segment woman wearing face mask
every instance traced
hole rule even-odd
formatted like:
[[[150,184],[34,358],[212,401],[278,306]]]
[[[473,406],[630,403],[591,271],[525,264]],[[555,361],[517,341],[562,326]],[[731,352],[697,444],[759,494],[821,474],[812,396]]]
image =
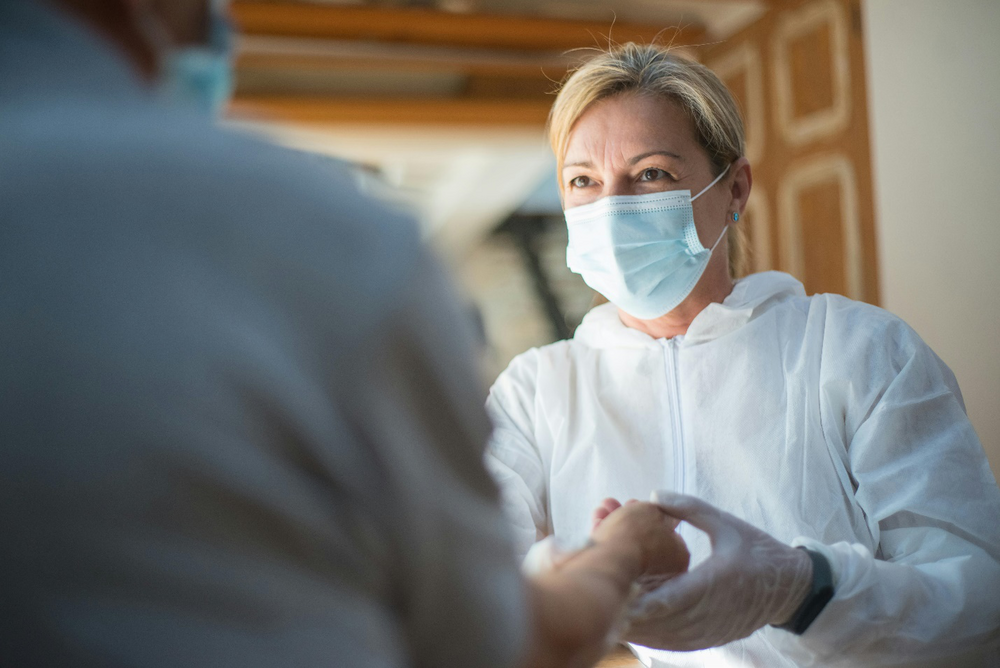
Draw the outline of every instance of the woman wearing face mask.
[[[905,323],[885,311],[835,295],[806,296],[801,284],[786,273],[768,272],[734,280],[733,266],[740,257],[739,223],[753,183],[740,116],[732,96],[710,71],[656,46],[627,44],[591,60],[566,81],[550,114],[550,129],[568,228],[567,265],[610,301],[589,312],[573,338],[516,357],[491,390],[488,406],[496,426],[488,456],[523,551],[547,535],[566,550],[585,541],[590,529],[627,499],[654,496],[677,519],[696,567],[635,602],[628,637],[647,666],[870,664],[939,660],[955,666],[990,660],[1000,627],[1000,495],[951,372]]]

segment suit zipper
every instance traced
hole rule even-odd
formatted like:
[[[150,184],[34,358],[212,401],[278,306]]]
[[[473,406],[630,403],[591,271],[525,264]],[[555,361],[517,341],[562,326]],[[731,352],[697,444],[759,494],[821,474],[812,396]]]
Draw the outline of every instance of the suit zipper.
[[[663,340],[665,373],[669,403],[673,445],[674,465],[674,488],[677,493],[685,493],[685,470],[686,464],[681,417],[680,394],[680,386],[678,368],[678,337]]]

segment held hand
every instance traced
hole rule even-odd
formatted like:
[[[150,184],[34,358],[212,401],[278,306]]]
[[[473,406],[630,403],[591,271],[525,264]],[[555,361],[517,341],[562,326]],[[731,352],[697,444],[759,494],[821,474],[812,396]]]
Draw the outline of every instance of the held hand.
[[[533,600],[532,606],[536,626],[531,665],[540,667],[593,665],[619,636],[624,611],[635,589],[634,582],[645,574],[675,573],[687,567],[689,556],[683,541],[675,531],[677,522],[655,504],[635,502],[610,511],[593,533],[589,547],[555,558],[551,567],[539,570],[529,577]]]
[[[673,517],[683,520],[708,534],[712,545],[712,555],[694,569],[673,579],[641,599],[633,606],[627,640],[654,648],[687,651],[717,646],[748,636],[766,624],[782,624],[790,619],[808,592],[811,584],[812,564],[807,554],[780,542],[749,524],[694,497],[660,491],[654,494],[657,504]]]
[[[630,501],[623,506],[614,499],[607,499],[593,512],[594,528],[591,535],[592,542],[597,545],[604,545],[635,552],[639,565],[637,576],[671,576],[688,569],[689,553],[681,537],[675,531],[678,520],[668,515],[658,505]]]

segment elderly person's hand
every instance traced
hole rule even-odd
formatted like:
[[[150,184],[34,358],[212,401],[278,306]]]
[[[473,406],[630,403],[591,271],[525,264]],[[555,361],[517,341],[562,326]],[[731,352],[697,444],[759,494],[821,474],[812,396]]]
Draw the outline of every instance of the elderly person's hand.
[[[624,506],[628,509],[614,515],[614,519],[602,526],[602,522],[616,510],[623,507],[616,499],[607,498],[593,511],[591,536],[588,545],[611,547],[638,564],[639,572],[636,581],[646,589],[651,589],[649,583],[660,583],[687,569],[690,556],[684,541],[675,530],[680,521],[668,515],[658,505],[630,500]],[[522,566],[522,571],[530,577],[558,568],[581,553],[581,546],[569,547],[561,543],[552,535],[531,546]]]
[[[793,615],[809,591],[812,578],[812,562],[805,552],[784,544],[749,524],[694,497],[660,491],[654,494],[655,502],[672,516],[706,532],[712,542],[712,555],[690,571],[671,580],[634,603],[630,617],[630,628],[624,637],[629,641],[655,648],[688,651],[717,646],[748,636],[766,624],[785,624]],[[612,512],[602,525],[618,513]]]
[[[675,532],[672,536],[677,543],[665,552],[661,553],[660,557],[669,561],[656,568],[651,569],[643,574],[636,582],[640,591],[651,591],[679,573],[686,571],[690,560],[689,552],[680,535]],[[592,514],[592,537],[598,534],[600,525],[617,510],[624,505],[615,498],[606,498],[595,508]],[[671,529],[675,529],[681,520],[667,516]],[[640,502],[634,499],[625,502],[624,506],[629,507]],[[621,516],[616,514],[616,522],[621,520]],[[607,531],[607,527],[599,531]]]
[[[686,569],[689,558],[686,546],[675,530],[678,522],[652,503],[631,503],[610,515],[593,531],[589,546],[575,552],[551,554],[546,566],[528,575],[532,593],[536,633],[528,665],[547,668],[592,665],[618,638],[623,611],[634,593],[636,581],[645,576],[662,576]],[[558,550],[552,540],[547,543],[549,551]]]
[[[608,511],[601,521],[596,521],[591,536],[591,543],[598,545],[606,544],[615,545],[624,550],[630,547],[635,550],[640,562],[640,571],[643,577],[663,578],[673,576],[687,569],[690,556],[684,541],[675,530],[679,522],[657,505],[632,501],[615,512]]]

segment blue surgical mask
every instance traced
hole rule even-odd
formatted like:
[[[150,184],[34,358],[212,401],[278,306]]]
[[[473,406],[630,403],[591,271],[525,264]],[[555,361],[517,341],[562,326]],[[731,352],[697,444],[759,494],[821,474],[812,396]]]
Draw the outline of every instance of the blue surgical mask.
[[[693,198],[688,190],[667,191],[636,196],[608,196],[593,203],[565,210],[568,232],[567,263],[570,270],[581,275],[588,285],[624,311],[639,319],[653,319],[664,315],[675,308],[691,293],[704,271],[714,250],[728,229],[727,224],[711,249],[706,249],[700,241],[694,221],[692,202],[717,183],[728,172],[729,166]]]
[[[219,115],[232,95],[233,89],[232,45],[234,32],[225,12],[225,2],[212,1],[208,44],[168,49],[163,61],[160,87],[164,95],[183,104],[191,105],[208,114],[215,116]]]

